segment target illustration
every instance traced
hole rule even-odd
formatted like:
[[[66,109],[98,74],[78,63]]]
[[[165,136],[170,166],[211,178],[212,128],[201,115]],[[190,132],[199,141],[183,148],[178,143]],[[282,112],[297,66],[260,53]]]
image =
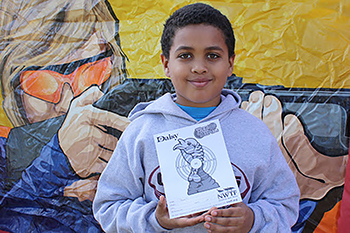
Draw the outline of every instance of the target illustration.
[[[180,152],[178,156],[177,156],[175,164],[176,170],[179,175],[182,179],[187,180],[192,168],[199,168],[203,163],[203,170],[209,174],[209,175],[213,175],[216,169],[217,165],[217,161],[215,156],[213,152],[208,148],[202,145],[204,154],[203,158],[203,162],[199,159],[193,159],[190,164],[185,160],[181,154]]]
[[[219,185],[212,176],[216,169],[217,163],[216,158],[214,154],[210,149],[206,147],[201,145],[195,138],[189,138],[183,139],[179,138],[177,143],[173,148],[173,150],[179,150],[180,152],[178,156],[176,157],[175,166],[177,172],[181,178],[189,182],[187,193],[189,195],[205,191],[219,187]]]

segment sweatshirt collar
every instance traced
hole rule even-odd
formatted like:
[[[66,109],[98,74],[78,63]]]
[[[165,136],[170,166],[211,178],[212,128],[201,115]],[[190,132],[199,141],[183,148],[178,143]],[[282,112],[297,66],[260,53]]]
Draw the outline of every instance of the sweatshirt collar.
[[[149,102],[145,102],[137,104],[134,109],[130,112],[129,117],[130,120],[133,120],[144,114],[161,114],[165,117],[170,120],[179,121],[183,120],[193,122],[198,122],[186,113],[184,111],[180,111],[180,107],[176,105],[175,101],[176,99],[176,94],[167,93],[161,97],[156,100]],[[219,117],[219,115],[232,110],[238,108],[241,102],[241,99],[238,94],[231,90],[223,89],[221,96],[221,102],[215,110],[208,115],[205,119],[214,118]]]

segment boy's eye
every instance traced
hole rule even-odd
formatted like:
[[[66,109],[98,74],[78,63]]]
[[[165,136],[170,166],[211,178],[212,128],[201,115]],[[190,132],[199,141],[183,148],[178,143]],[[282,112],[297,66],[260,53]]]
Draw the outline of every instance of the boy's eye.
[[[191,54],[185,53],[181,54],[178,56],[178,57],[182,59],[187,59],[191,58]]]
[[[208,58],[212,60],[216,59],[220,57],[219,55],[214,53],[211,53],[207,55]]]

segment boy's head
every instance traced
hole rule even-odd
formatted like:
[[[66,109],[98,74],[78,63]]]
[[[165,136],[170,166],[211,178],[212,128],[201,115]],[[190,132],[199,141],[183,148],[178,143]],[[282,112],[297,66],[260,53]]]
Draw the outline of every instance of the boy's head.
[[[221,30],[225,38],[225,42],[228,48],[229,57],[232,57],[234,54],[235,40],[233,30],[230,22],[225,15],[224,15],[218,10],[208,5],[201,3],[196,3],[194,4],[188,5],[181,8],[174,12],[166,21],[161,39],[161,43],[163,55],[167,58],[169,58],[169,52],[172,45],[175,34],[177,30],[189,25],[193,25],[204,24],[213,26]]]

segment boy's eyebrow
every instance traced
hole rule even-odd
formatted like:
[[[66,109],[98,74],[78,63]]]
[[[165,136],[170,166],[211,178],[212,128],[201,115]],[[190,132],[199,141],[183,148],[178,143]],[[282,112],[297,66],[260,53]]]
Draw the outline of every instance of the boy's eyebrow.
[[[189,46],[180,46],[174,51],[177,52],[175,51],[186,50],[194,50],[194,48]],[[204,49],[208,51],[212,50],[216,50],[225,51],[219,46],[211,46]]]
[[[195,49],[189,46],[178,46],[180,47],[176,48],[175,53],[176,51],[185,50],[193,50]]]
[[[219,46],[211,46],[205,49],[206,50],[217,50],[224,51],[223,48],[222,48]]]

